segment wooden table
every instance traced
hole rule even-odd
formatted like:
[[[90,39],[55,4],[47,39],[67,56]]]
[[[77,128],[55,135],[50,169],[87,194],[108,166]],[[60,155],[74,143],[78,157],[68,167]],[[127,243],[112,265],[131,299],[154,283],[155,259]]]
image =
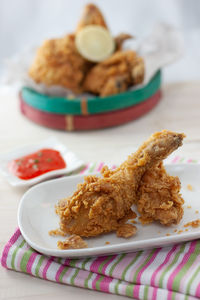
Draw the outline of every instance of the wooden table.
[[[34,124],[21,115],[19,111],[17,97],[0,94],[0,154],[22,145],[29,144],[41,141],[51,136],[55,136],[85,161],[102,161],[112,163],[119,163],[126,158],[129,153],[133,152],[138,145],[152,133],[163,129],[167,129],[185,133],[187,137],[182,148],[176,151],[178,155],[200,159],[200,82],[188,82],[166,85],[163,89],[163,98],[155,109],[145,116],[135,121],[119,127],[96,131],[86,132],[66,132],[54,131]],[[105,295],[98,292],[57,284],[12,271],[8,271],[0,267],[0,299],[31,299],[35,300],[56,299],[83,299],[102,299]],[[9,185],[2,176],[0,179],[0,252],[2,252],[3,247],[13,233],[17,225],[17,208],[21,197],[26,189],[24,188],[14,188]],[[106,295],[107,299],[116,299],[116,295]],[[118,296],[117,299],[124,299],[124,297]]]

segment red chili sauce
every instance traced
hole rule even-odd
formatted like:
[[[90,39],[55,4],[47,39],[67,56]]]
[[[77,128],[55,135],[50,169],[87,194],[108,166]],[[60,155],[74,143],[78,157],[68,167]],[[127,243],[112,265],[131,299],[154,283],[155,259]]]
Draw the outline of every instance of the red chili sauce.
[[[62,169],[66,167],[66,164],[61,155],[58,151],[51,149],[43,149],[31,154],[12,161],[10,162],[8,167],[12,174],[13,174],[19,178],[25,180],[31,179],[48,172],[53,170]]]

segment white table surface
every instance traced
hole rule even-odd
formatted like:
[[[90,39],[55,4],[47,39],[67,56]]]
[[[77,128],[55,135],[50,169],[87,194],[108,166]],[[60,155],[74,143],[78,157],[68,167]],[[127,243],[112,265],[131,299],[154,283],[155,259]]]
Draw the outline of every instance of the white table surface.
[[[179,132],[184,132],[187,136],[181,149],[177,150],[177,154],[187,157],[200,159],[200,82],[193,82],[175,83],[163,87],[163,98],[156,108],[146,115],[139,119],[119,127],[97,131],[79,132],[66,132],[56,131],[39,126],[33,123],[20,114],[18,106],[18,101],[17,96],[0,94],[0,154],[19,146],[38,142],[50,136],[55,136],[86,162],[91,161],[102,161],[110,163],[119,163],[123,160],[151,134],[156,131],[167,129]],[[75,300],[82,299],[101,299],[105,297],[108,299],[116,299],[116,295],[106,295],[102,293],[54,283],[36,278],[20,273],[12,271],[8,271],[0,266],[0,299],[28,299],[32,300],[71,299]],[[27,188],[14,188],[9,185],[2,176],[0,179],[0,253],[17,226],[17,209],[20,199]],[[118,296],[117,299],[123,299],[126,297]]]

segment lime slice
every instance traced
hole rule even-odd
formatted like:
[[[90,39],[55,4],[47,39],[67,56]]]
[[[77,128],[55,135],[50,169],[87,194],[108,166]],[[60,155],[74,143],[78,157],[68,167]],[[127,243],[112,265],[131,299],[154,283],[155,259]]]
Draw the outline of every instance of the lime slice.
[[[110,56],[113,52],[115,48],[115,44],[114,40],[108,30],[102,27],[103,26],[93,25],[88,25],[78,32],[75,40],[76,46],[80,54],[85,58],[90,61],[95,62],[99,62],[104,60]]]

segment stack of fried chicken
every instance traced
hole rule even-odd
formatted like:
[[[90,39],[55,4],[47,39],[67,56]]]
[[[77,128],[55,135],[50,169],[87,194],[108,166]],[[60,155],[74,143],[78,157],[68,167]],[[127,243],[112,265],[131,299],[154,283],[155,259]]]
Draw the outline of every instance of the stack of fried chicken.
[[[168,175],[163,165],[162,161],[182,144],[184,134],[164,130],[154,134],[134,153],[129,156],[127,160],[116,169],[112,171],[105,167],[101,171],[102,177],[92,176],[87,176],[84,183],[79,185],[76,192],[70,197],[61,200],[56,207],[56,212],[60,218],[60,228],[57,233],[63,235],[71,234],[72,236],[64,242],[59,242],[59,247],[62,249],[70,248],[72,243],[76,240],[80,245],[84,245],[81,241],[81,237],[90,237],[116,230],[117,236],[126,238],[132,236],[136,233],[136,228],[133,224],[127,223],[127,220],[137,217],[132,208],[134,204],[140,215],[140,221],[145,224],[155,221],[167,226],[179,223],[183,215],[183,200],[180,193],[180,183],[179,178]],[[56,235],[56,231],[50,233]]]
[[[115,49],[111,56],[104,60],[98,63],[91,62],[83,57],[79,52],[75,43],[76,35],[85,27],[89,25],[96,25],[101,26],[109,31],[108,27],[100,10],[94,4],[88,4],[85,8],[81,19],[77,26],[75,33],[69,34],[61,38],[53,39],[45,41],[41,47],[39,48],[35,59],[29,71],[30,77],[37,83],[42,83],[48,86],[60,86],[68,89],[75,94],[79,94],[86,92],[101,96],[106,96],[120,93],[125,91],[130,87],[143,82],[144,77],[144,63],[142,58],[138,56],[135,51],[122,49],[123,42],[132,36],[128,34],[121,34],[114,38],[115,45]]]

